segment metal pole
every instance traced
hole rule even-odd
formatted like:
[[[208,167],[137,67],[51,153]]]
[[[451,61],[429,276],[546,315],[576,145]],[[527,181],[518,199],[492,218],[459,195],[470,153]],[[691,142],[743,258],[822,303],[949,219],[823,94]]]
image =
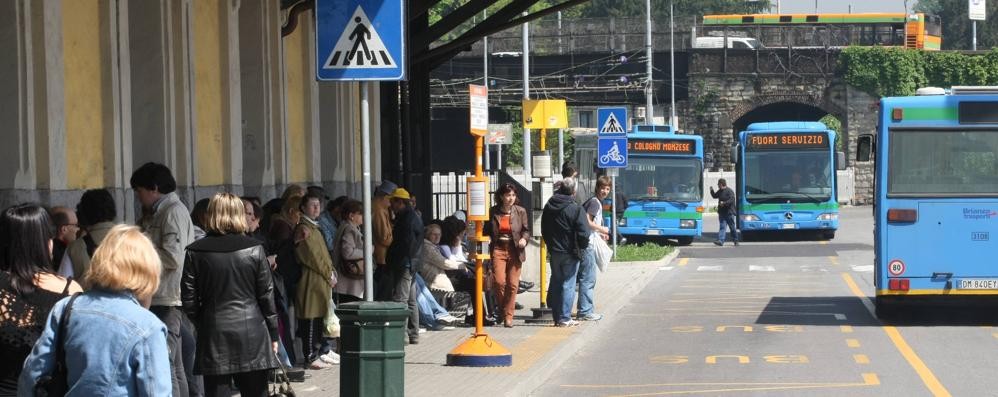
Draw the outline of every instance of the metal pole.
[[[364,222],[363,226],[364,240],[365,290],[364,297],[365,301],[374,301],[373,282],[373,254],[372,221],[371,162],[370,139],[370,124],[368,82],[360,82],[361,100],[362,157],[362,175],[364,214]]]
[[[564,154],[564,133],[563,129],[559,129],[558,133],[559,155],[559,160],[558,167],[560,167],[565,163]]]
[[[483,84],[488,91],[489,87],[489,83],[488,60],[489,56],[488,43],[488,36],[483,36]],[[485,168],[491,170],[491,159],[490,161],[491,154],[490,145],[486,139],[484,152],[485,154]],[[487,19],[487,9],[483,11],[483,20]]]
[[[650,125],[654,124],[653,95],[653,65],[652,61],[653,57],[652,40],[651,0],[646,0],[646,55],[647,59],[646,68],[647,78],[645,90],[646,100],[645,124]]]
[[[675,66],[674,49],[674,27],[673,4],[670,0],[670,87],[671,85],[670,92],[670,131],[674,132],[678,130],[678,121],[675,106],[675,75],[674,70]]]
[[[521,54],[523,69],[523,99],[526,100],[530,99],[529,77],[529,23],[522,24],[522,54]],[[530,155],[531,151],[530,138],[530,130],[524,127],[523,134],[523,158],[524,180],[524,186],[528,191],[532,190],[531,177],[532,172],[531,167]],[[524,11],[523,16],[528,15]]]
[[[563,54],[562,39],[562,15],[561,11],[558,11],[557,14],[558,39],[558,48],[559,54]]]
[[[975,51],[977,50],[977,46],[976,27],[976,20],[972,20],[972,50]]]
[[[611,193],[612,197],[611,202],[611,218],[612,234],[611,234],[613,253],[613,258],[616,259],[617,247],[617,234],[616,201],[617,198],[616,193],[616,169],[611,178]]]

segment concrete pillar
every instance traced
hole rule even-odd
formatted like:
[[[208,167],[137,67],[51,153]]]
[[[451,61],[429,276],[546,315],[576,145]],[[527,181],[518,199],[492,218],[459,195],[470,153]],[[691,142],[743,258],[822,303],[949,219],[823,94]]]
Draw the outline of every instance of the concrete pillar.
[[[278,159],[283,157],[280,133],[283,125],[283,75],[282,71],[279,4],[271,2],[258,2],[250,1],[241,3],[239,10],[239,64],[241,110],[243,186],[245,194],[260,197],[266,200],[279,194],[274,187]]]

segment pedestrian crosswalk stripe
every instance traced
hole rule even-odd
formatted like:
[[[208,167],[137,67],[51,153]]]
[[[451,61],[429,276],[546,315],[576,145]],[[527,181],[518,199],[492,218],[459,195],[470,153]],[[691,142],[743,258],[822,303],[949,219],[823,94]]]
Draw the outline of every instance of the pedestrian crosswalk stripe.
[[[873,272],[875,266],[871,265],[853,265],[855,266],[851,266],[852,270],[855,272]]]
[[[610,112],[609,115],[604,123],[600,128],[599,132],[604,133],[623,133],[625,132],[622,125],[613,112]]]
[[[375,68],[396,68],[397,64],[363,9],[359,5],[348,22],[324,64],[323,69],[352,69]]]

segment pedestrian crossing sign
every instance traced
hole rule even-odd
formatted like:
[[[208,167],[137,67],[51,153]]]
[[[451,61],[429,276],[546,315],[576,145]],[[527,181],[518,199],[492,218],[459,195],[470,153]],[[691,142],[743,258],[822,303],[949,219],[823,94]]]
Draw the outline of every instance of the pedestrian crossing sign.
[[[621,136],[625,135],[628,129],[628,120],[626,107],[602,107],[597,109],[597,117],[598,135],[603,136]]]
[[[372,80],[389,81],[405,79],[405,39],[404,34],[405,20],[402,0],[316,0],[316,71],[318,80]]]

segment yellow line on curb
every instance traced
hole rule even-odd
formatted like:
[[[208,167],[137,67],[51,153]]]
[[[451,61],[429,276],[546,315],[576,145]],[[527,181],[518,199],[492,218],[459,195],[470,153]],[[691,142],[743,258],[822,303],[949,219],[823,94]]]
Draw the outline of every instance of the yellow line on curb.
[[[678,261],[678,266],[686,266],[688,263],[690,258],[681,258],[679,262]]]
[[[919,376],[931,393],[935,396],[952,396],[914,351],[895,327],[886,325],[881,327],[894,344],[898,350]],[[854,295],[861,299],[867,299],[866,295],[860,290],[851,276],[847,273],[841,273],[842,277]]]
[[[514,359],[512,367],[494,368],[489,369],[498,372],[522,372],[531,368],[535,363],[569,337],[576,332],[581,330],[577,328],[545,326],[547,327],[541,327],[538,331],[510,349]]]
[[[795,390],[879,386],[880,382],[878,376],[874,373],[862,373],[863,382],[849,383],[687,383],[632,385],[561,385],[561,387],[570,388],[604,389],[617,388],[639,388],[681,386],[691,387],[700,386],[743,386],[739,387],[699,390],[677,390],[611,395],[617,397],[661,396],[668,395],[705,394],[757,391]]]

